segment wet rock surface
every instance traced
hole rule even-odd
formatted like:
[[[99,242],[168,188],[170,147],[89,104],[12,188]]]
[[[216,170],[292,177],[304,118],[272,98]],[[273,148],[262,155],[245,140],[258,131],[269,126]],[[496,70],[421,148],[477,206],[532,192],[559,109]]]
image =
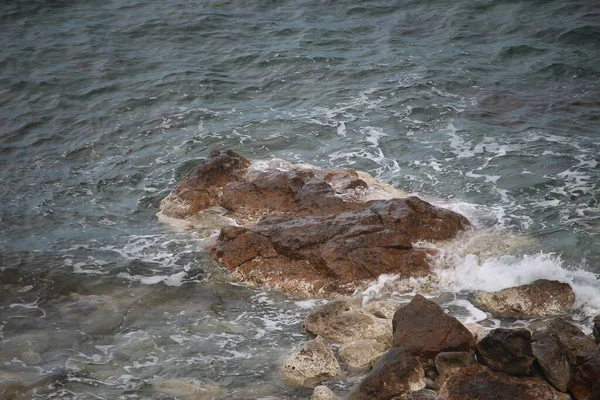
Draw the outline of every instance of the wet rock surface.
[[[574,370],[572,377],[568,385],[569,390],[577,400],[595,400],[600,399],[600,344],[596,348],[587,355],[584,362]]]
[[[311,398],[311,400],[340,400],[342,399],[338,396],[330,389],[326,386],[317,386],[313,391]]]
[[[281,375],[284,382],[290,386],[299,387],[313,387],[322,382],[333,378],[337,376],[342,372],[338,362],[335,357],[331,348],[323,338],[319,337],[308,342],[302,347],[291,354],[284,363],[281,369]]]
[[[600,315],[597,315],[593,320],[593,335],[597,344],[600,344]]]
[[[387,320],[377,318],[361,309],[361,308],[348,300],[338,299],[319,306],[313,309],[306,317],[304,321],[304,329],[308,332],[322,337],[330,343],[339,344],[345,344],[362,340],[374,340],[381,343],[389,343],[391,338],[391,328]]]
[[[460,370],[446,382],[440,391],[441,397],[447,400],[561,400],[570,400],[570,395],[559,392],[543,380],[534,377],[526,378],[513,377],[503,373],[490,371],[488,368],[480,365],[471,366]]]
[[[433,241],[450,239],[471,226],[467,218],[448,210],[436,207],[416,197],[398,198],[393,189],[377,182],[367,174],[350,170],[330,170],[307,166],[282,163],[279,167],[252,169],[250,162],[232,151],[212,152],[205,163],[195,168],[186,175],[172,193],[161,202],[158,219],[189,221],[199,212],[214,207],[220,207],[243,226],[226,226],[209,249],[211,256],[231,271],[235,278],[254,285],[271,287],[290,292],[327,293],[348,293],[383,274],[400,274],[407,277],[425,276],[430,273],[428,251],[413,247],[412,243],[422,240]],[[368,195],[374,191],[384,192],[387,200],[373,200]]]
[[[521,376],[528,376],[532,374],[534,358],[531,343],[532,338],[530,330],[525,329],[507,329],[499,328],[493,330],[481,340],[477,345],[477,355],[479,362],[487,366],[493,371],[503,372],[510,375]]]
[[[463,351],[472,352],[475,347],[475,340],[471,333],[455,318],[447,314],[435,303],[417,294],[407,306],[397,310],[393,319],[393,347],[402,347],[415,356],[426,359],[433,359],[438,353],[454,351]]]
[[[564,353],[570,366],[573,368],[582,364],[585,360],[588,353],[594,350],[596,346],[593,340],[589,338],[586,334],[573,324],[560,318],[556,318],[549,322],[546,331],[536,332],[536,338],[542,338],[548,335],[555,337]]]
[[[532,284],[509,288],[496,292],[479,292],[475,297],[476,305],[480,308],[498,317],[528,318],[533,317],[545,317],[569,312],[575,301],[575,295],[570,285],[562,282],[541,279],[534,282]]]
[[[425,388],[423,368],[416,358],[402,348],[394,348],[386,353],[373,369],[361,382],[358,388],[349,395],[348,400],[380,400],[391,399]]]
[[[546,335],[539,340],[532,343],[532,350],[537,362],[549,383],[562,392],[566,392],[568,383],[571,376],[570,366],[565,353],[561,347],[557,338],[552,335]]]

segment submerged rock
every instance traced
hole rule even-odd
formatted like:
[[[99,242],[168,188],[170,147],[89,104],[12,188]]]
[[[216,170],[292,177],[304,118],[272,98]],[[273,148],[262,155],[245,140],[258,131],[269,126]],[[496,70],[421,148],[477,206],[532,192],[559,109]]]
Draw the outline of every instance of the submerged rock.
[[[523,378],[515,377],[499,372],[492,372],[487,367],[476,365],[467,368],[461,369],[447,381],[440,391],[441,397],[447,400],[561,400],[570,400],[570,395],[558,392],[550,385],[541,379],[533,377]]]
[[[532,374],[532,370],[534,359],[531,343],[532,338],[530,330],[524,329],[507,329],[499,328],[493,330],[477,344],[477,355],[479,362],[487,366],[493,371],[503,372],[510,375],[521,376],[528,376]]]
[[[382,400],[391,399],[425,388],[423,368],[416,358],[402,348],[394,348],[386,353],[367,376],[361,382],[358,388],[349,395],[348,400]]]
[[[477,307],[489,312],[493,315],[499,317],[512,317],[519,318],[544,317],[566,313],[570,311],[575,301],[575,295],[570,285],[562,282],[541,279],[534,282],[532,284],[509,288],[496,292],[480,292],[476,294],[475,299]]]
[[[281,375],[284,382],[290,386],[299,387],[312,387],[322,382],[333,378],[337,376],[342,372],[338,362],[335,357],[331,348],[323,338],[318,337],[307,343],[302,347],[291,354],[284,363],[281,369]]]
[[[383,274],[392,273],[401,274],[407,277],[424,276],[430,273],[428,251],[413,247],[412,243],[422,240],[430,241],[451,239],[459,232],[471,226],[466,218],[449,210],[438,208],[415,197],[399,198],[399,193],[390,186],[379,183],[365,173],[349,170],[330,170],[304,165],[293,165],[282,161],[253,164],[232,151],[212,153],[204,164],[193,169],[162,202],[157,217],[166,221],[194,221],[194,216],[210,208],[219,207],[242,226],[226,226],[209,249],[211,256],[231,271],[235,278],[251,284],[276,288],[286,291],[328,294],[332,292],[347,293]],[[259,223],[252,224],[260,217]]]
[[[420,295],[416,295],[407,306],[397,310],[393,319],[393,347],[402,347],[415,356],[426,359],[432,359],[441,352],[458,351],[472,352],[475,347],[475,340],[471,333],[455,318],[445,313],[440,306]]]
[[[345,344],[368,339],[375,340],[381,343],[390,343],[391,339],[391,329],[387,320],[376,318],[348,300],[339,299],[328,302],[313,309],[307,316],[304,321],[304,327],[307,332],[317,335],[319,335],[329,342],[336,344]]]
[[[203,382],[193,379],[184,379],[174,378],[155,382],[151,386],[154,392],[179,398],[189,400],[206,400],[218,398],[224,396],[225,394],[221,388],[214,382]]]

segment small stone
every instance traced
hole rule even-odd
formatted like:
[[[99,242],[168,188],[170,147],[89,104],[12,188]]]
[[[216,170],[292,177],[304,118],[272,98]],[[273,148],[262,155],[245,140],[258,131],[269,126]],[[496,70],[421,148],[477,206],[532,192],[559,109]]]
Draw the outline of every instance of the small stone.
[[[338,396],[326,386],[321,385],[316,387],[315,388],[311,397],[311,400],[340,400],[342,399]]]
[[[368,369],[381,358],[381,356],[390,348],[386,344],[372,340],[361,340],[349,343],[342,346],[339,351],[339,355],[342,362],[346,363],[349,367],[359,369]]]
[[[38,353],[31,351],[27,351],[21,354],[21,360],[26,364],[30,366],[32,366],[40,364],[42,360],[41,361],[41,357]]]
[[[342,372],[338,362],[335,357],[331,348],[323,338],[318,336],[318,337],[310,341],[303,346],[292,353],[285,361],[281,369],[281,375],[284,382],[290,386],[299,387],[313,387],[324,381],[331,379],[337,376]]]

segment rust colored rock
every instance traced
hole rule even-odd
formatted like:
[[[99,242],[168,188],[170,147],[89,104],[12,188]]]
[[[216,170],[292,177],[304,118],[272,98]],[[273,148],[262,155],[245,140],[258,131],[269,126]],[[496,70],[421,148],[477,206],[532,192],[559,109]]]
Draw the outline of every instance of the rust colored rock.
[[[216,151],[211,152],[210,157],[201,165],[191,170],[179,183],[172,193],[161,202],[161,212],[166,216],[172,218],[184,218],[209,207],[217,205],[223,188],[230,183],[241,180],[250,165],[250,161],[230,150],[222,152]]]
[[[572,377],[568,385],[569,390],[577,400],[596,400],[600,399],[600,344],[595,349],[586,356],[585,362],[574,370]]]
[[[456,374],[447,381],[440,391],[440,396],[447,400],[567,400],[571,399],[569,395],[556,391],[551,385],[539,378],[532,377],[524,378],[513,377],[500,372],[493,372],[481,365],[477,365],[459,370]]]
[[[393,325],[393,347],[402,347],[412,354],[424,359],[432,359],[441,352],[473,351],[475,347],[475,340],[471,333],[455,318],[447,314],[435,303],[417,294],[407,306],[397,310],[392,321]]]
[[[463,217],[448,210],[438,208],[415,197],[403,199],[380,200],[367,203],[363,210],[343,212],[335,214],[299,217],[269,216],[262,219],[255,225],[247,228],[224,228],[213,246],[208,250],[213,257],[244,280],[260,286],[267,286],[294,291],[350,293],[362,283],[375,279],[382,274],[399,273],[406,276],[425,276],[430,272],[427,251],[413,248],[412,243],[421,240],[444,240],[455,236],[457,232],[469,226],[469,222]]]
[[[534,359],[531,343],[532,339],[531,332],[526,329],[509,329],[499,328],[493,330],[480,341],[477,345],[477,355],[479,362],[489,367],[492,371],[503,372],[510,375],[521,376],[528,376],[532,374],[532,370]]]
[[[387,352],[379,361],[368,375],[363,380],[355,391],[350,394],[347,400],[384,400],[397,398],[399,396],[423,389],[425,386],[423,369],[418,360],[402,348],[396,348]]]
[[[573,305],[575,300],[575,295],[570,285],[562,282],[541,279],[534,282],[532,284],[509,288],[496,292],[481,292],[476,295],[476,305],[480,308],[498,317],[512,317],[519,318],[544,317],[569,312]]]

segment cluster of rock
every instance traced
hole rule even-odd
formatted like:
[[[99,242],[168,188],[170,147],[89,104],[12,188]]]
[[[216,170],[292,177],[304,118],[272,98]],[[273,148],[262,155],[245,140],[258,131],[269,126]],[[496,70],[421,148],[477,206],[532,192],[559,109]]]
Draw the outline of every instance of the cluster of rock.
[[[551,318],[545,327],[532,333],[525,328],[513,329],[498,328],[490,331],[478,341],[470,330],[436,304],[417,294],[408,304],[376,302],[363,309],[348,299],[333,300],[312,310],[305,319],[304,327],[307,332],[317,336],[288,357],[281,367],[282,378],[288,385],[315,388],[311,399],[326,400],[341,399],[329,387],[316,385],[326,381],[340,379],[344,371],[371,370],[348,396],[348,400],[404,399],[421,400],[478,400],[499,399],[600,400],[600,315],[594,321],[595,340],[585,334],[573,324],[559,317]],[[391,307],[396,310],[389,320]]]
[[[233,277],[250,284],[292,292],[326,295],[332,293],[347,294],[383,274],[400,274],[407,277],[430,275],[429,250],[414,247],[413,243],[420,241],[434,241],[450,239],[471,226],[466,218],[449,210],[436,207],[416,197],[400,198],[392,187],[377,182],[368,174],[351,170],[321,169],[313,166],[288,164],[280,160],[255,165],[232,151],[219,152],[215,151],[203,164],[190,171],[162,202],[157,216],[164,221],[184,221],[201,224],[198,216],[216,207],[237,222],[238,226],[224,226],[208,250],[213,258],[232,272]]]

